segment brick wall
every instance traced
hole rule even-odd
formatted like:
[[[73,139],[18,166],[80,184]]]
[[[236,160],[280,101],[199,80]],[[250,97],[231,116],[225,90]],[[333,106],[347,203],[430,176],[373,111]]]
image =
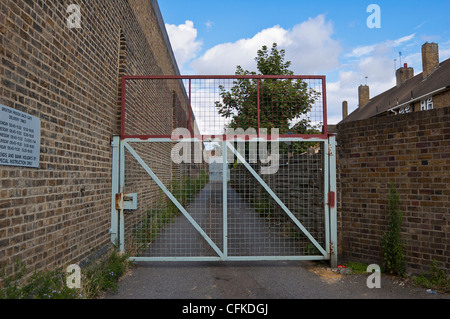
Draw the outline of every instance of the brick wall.
[[[381,264],[381,254],[380,237],[386,231],[389,217],[388,208],[388,194],[390,182],[393,182],[399,193],[401,204],[400,209],[403,213],[402,237],[406,242],[406,259],[409,272],[426,272],[433,259],[439,261],[443,267],[450,268],[450,107],[430,111],[396,116],[370,119],[338,125],[338,162],[339,229],[340,253],[342,258]]]
[[[5,0],[0,3],[0,54],[2,62],[0,69],[0,103],[40,118],[42,122],[40,168],[36,169],[0,166],[0,261],[10,272],[13,261],[19,258],[32,269],[51,268],[82,260],[109,242],[111,183],[111,137],[120,131],[120,77],[125,74],[136,75],[177,74],[171,51],[167,49],[165,34],[160,30],[161,21],[151,6],[156,1],[140,0],[107,0],[49,1]],[[164,104],[152,107],[138,109],[142,118],[148,118],[150,114],[161,120],[153,127],[160,135],[172,131],[173,110],[163,110]],[[75,2],[80,5],[82,16],[81,29],[69,29],[66,23],[68,6]],[[179,94],[178,100],[183,101],[182,88],[170,88],[171,94]],[[166,156],[168,150],[158,152]]]
[[[441,93],[437,94],[432,97],[433,103],[433,108],[435,109],[448,107],[450,104],[450,90],[448,90]],[[412,110],[415,112],[422,112],[421,107],[421,101],[418,101],[414,103],[413,104]]]

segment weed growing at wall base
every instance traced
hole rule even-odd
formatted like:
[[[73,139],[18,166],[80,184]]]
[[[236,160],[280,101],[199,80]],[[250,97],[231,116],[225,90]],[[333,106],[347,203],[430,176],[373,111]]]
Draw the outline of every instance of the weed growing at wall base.
[[[427,288],[436,289],[442,292],[446,293],[450,293],[450,279],[444,270],[440,268],[441,266],[437,260],[433,260],[431,264],[429,273],[427,275],[423,275],[417,276],[413,278],[414,283],[418,286],[422,286]]]
[[[26,267],[22,262],[18,260],[15,265],[13,274],[9,276],[5,275],[4,270],[2,273],[2,277],[3,285],[0,289],[0,299],[79,299],[83,296],[80,290],[67,287],[66,282],[65,273],[60,269],[50,271],[36,272],[32,274],[29,278],[25,277],[27,272]]]
[[[382,237],[381,242],[383,258],[383,263],[384,271],[393,274],[404,275],[406,271],[405,254],[405,244],[401,237],[401,230],[403,213],[399,209],[399,195],[392,182],[391,184],[389,194],[389,212],[390,216],[389,221],[389,229]]]
[[[346,264],[346,267],[350,268],[353,274],[366,274],[367,272],[368,265],[366,263],[350,261]]]
[[[68,276],[64,269],[60,268],[52,270],[37,272],[28,277],[26,267],[21,261],[17,261],[15,265],[13,274],[6,276],[5,271],[3,270],[0,283],[0,299],[93,299],[99,296],[102,291],[117,289],[119,278],[123,276],[130,265],[128,260],[128,256],[121,254],[114,250],[105,260],[97,261],[82,269],[81,289],[71,288],[67,285]]]
[[[115,291],[118,287],[118,281],[125,273],[132,263],[128,260],[129,256],[114,250],[105,261],[100,260],[90,265],[84,270],[82,278],[83,286],[83,298],[88,299],[94,299],[103,291],[111,290]]]

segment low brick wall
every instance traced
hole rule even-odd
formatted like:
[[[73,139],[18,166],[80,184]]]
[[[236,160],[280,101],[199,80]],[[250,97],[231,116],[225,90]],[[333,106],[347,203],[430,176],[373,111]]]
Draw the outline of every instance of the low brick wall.
[[[389,183],[393,182],[400,196],[400,209],[403,215],[402,239],[406,240],[406,259],[408,271],[414,273],[427,272],[433,259],[440,262],[442,267],[450,268],[450,107],[423,112],[371,119],[338,125],[337,130],[338,153],[339,241],[339,252],[342,258],[382,264],[380,238],[386,230],[389,217],[388,206]]]

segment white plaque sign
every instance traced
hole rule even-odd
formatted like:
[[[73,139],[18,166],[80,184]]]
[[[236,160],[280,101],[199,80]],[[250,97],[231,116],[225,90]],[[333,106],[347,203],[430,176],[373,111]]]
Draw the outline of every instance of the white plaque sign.
[[[39,168],[40,147],[41,129],[41,119],[5,106],[0,104],[0,165],[9,166]]]

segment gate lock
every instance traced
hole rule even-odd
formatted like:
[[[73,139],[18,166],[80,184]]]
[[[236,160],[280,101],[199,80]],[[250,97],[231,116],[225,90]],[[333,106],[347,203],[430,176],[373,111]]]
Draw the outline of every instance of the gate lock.
[[[128,194],[120,193],[116,195],[116,203],[115,205],[117,210],[137,210],[137,193]]]

